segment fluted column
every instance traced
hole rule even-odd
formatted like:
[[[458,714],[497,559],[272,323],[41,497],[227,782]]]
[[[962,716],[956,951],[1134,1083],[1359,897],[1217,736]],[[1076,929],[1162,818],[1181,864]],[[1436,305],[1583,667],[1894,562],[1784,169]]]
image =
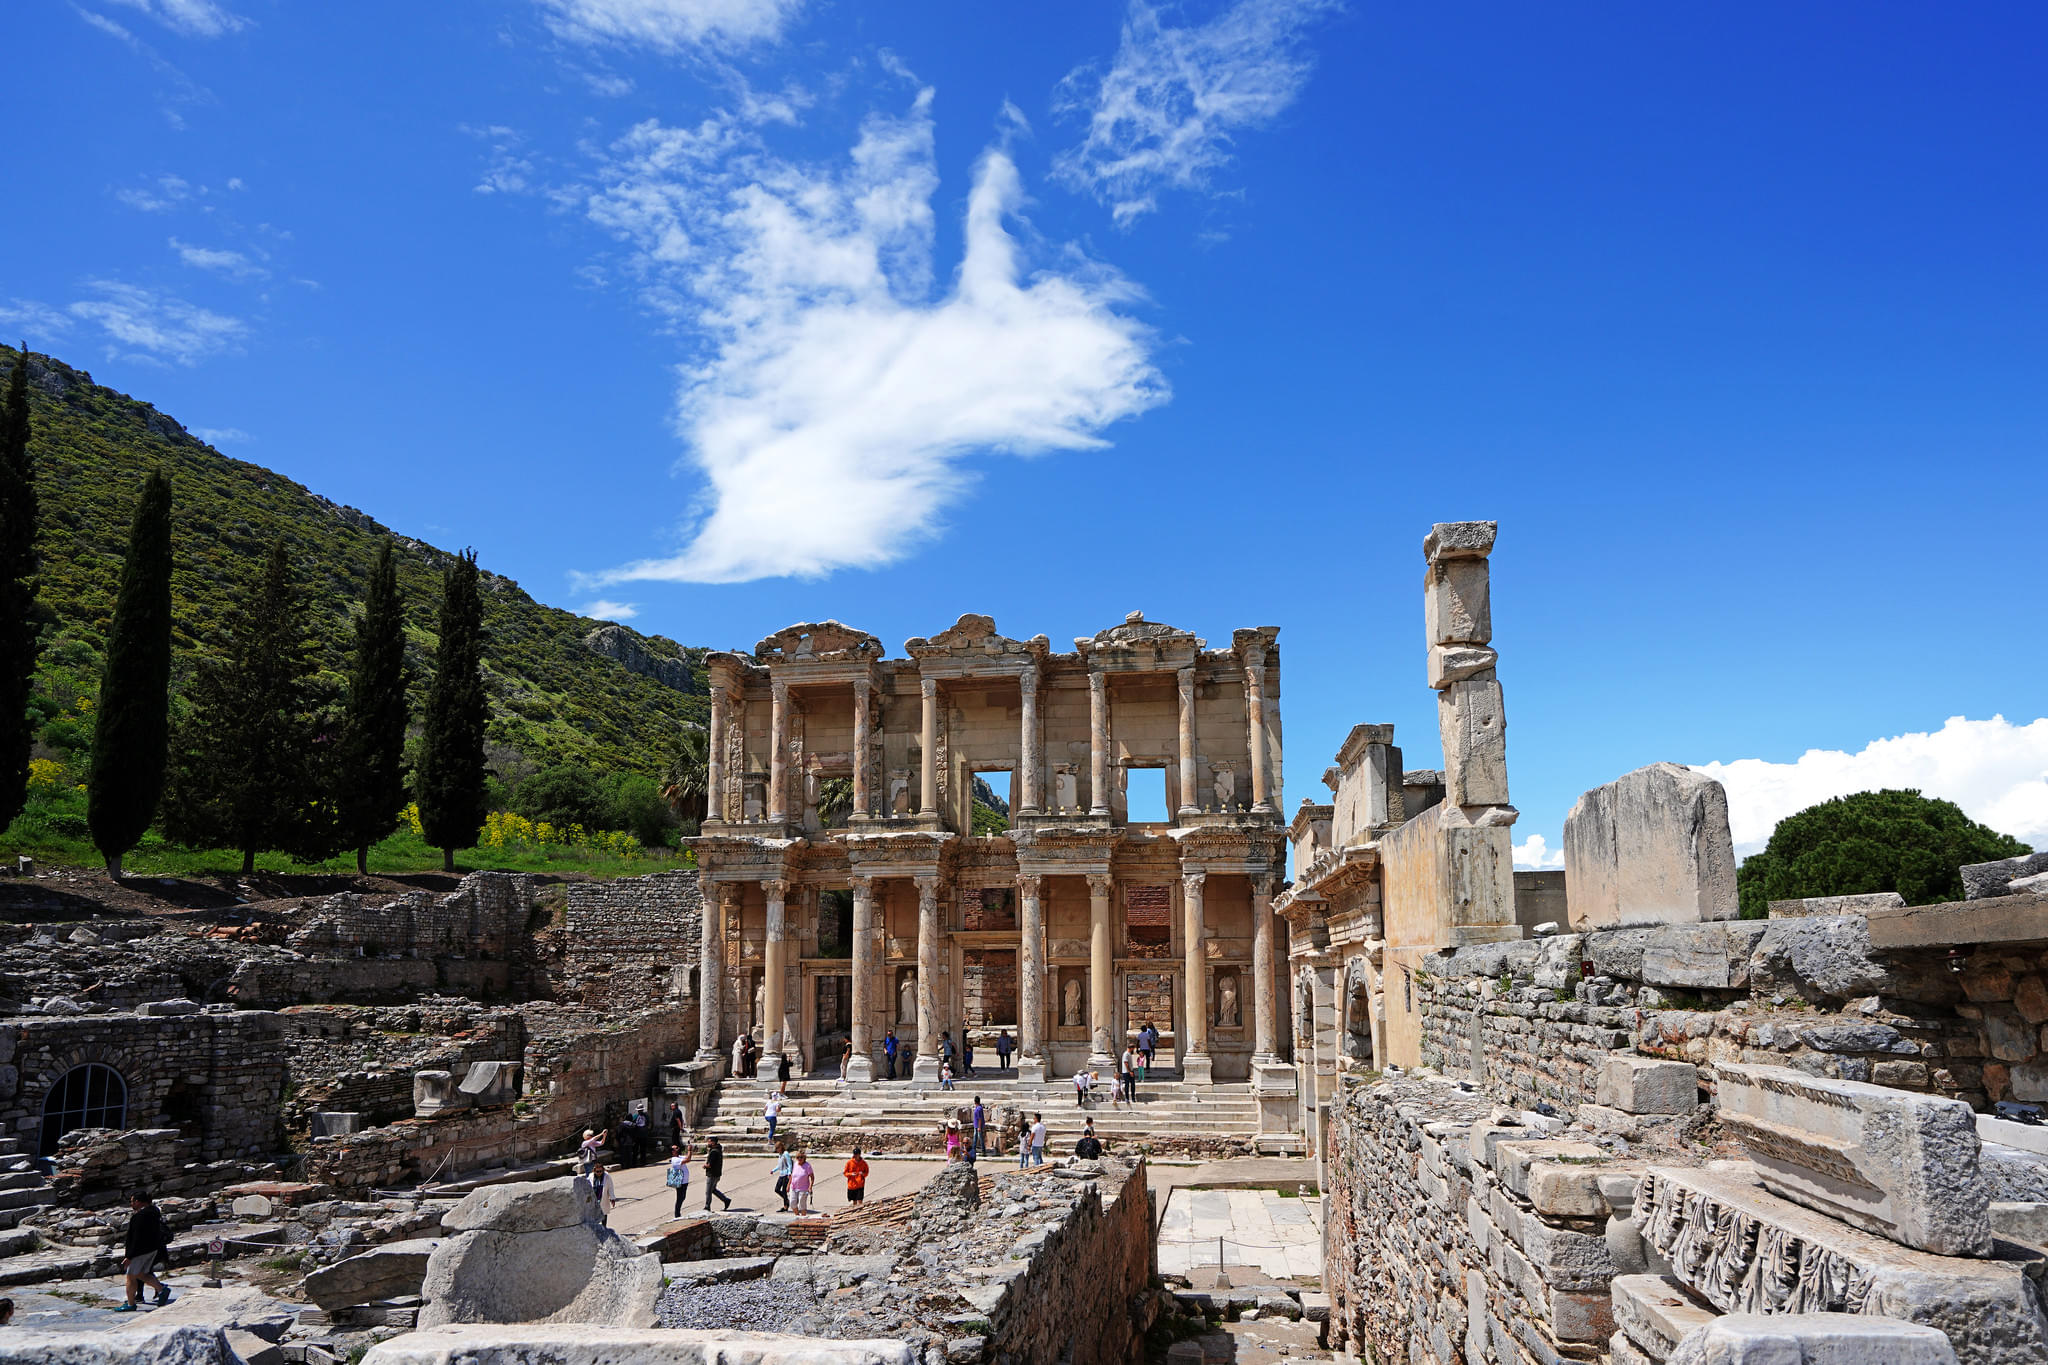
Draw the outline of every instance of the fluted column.
[[[1271,904],[1272,879],[1267,876],[1253,876],[1251,880],[1251,911],[1253,924],[1254,1064],[1278,1061],[1274,985],[1275,927]]]
[[[1109,733],[1109,704],[1106,675],[1099,671],[1090,671],[1090,724],[1091,770],[1090,815],[1109,815],[1108,785]]]
[[[915,877],[918,899],[918,967],[916,997],[918,1020],[917,1050],[913,1078],[919,1080],[936,1080],[938,1076],[938,1052],[941,1028],[938,991],[940,949],[939,882],[936,876]]]
[[[706,761],[706,820],[721,821],[725,818],[725,740],[727,725],[727,687],[714,682],[710,688],[710,701]]]
[[[938,802],[937,765],[938,709],[937,680],[923,677],[920,681],[922,695],[921,766],[921,790],[920,813],[926,815],[936,815]]]
[[[772,1055],[783,1050],[785,1044],[786,1002],[785,978],[786,922],[785,900],[788,889],[787,881],[772,879],[761,882],[766,904],[766,926],[764,950],[764,1031],[763,1052]]]
[[[1043,926],[1042,877],[1035,874],[1020,874],[1016,880],[1021,912],[1021,946],[1019,980],[1019,1080],[1024,1081],[1044,1081],[1047,1068],[1044,1043],[1045,969]]]
[[[870,773],[871,767],[871,683],[864,676],[854,682],[854,741],[852,785],[853,815],[865,817],[872,814]]]
[[[1195,668],[1185,667],[1177,670],[1179,725],[1179,811],[1182,816],[1195,815],[1199,809],[1196,797],[1197,763],[1195,729]]]
[[[1036,665],[1025,668],[1020,678],[1021,706],[1018,812],[1037,814],[1041,808],[1041,772],[1042,760],[1038,705],[1039,674]]]
[[[733,889],[728,883],[705,888],[709,893],[701,896],[699,963],[699,1037],[698,1060],[715,1059],[721,1055],[722,1001],[725,967],[723,947],[723,909]]]
[[[1265,729],[1264,684],[1265,652],[1262,648],[1248,648],[1245,653],[1244,665],[1245,691],[1250,748],[1253,809],[1262,812],[1272,812],[1269,757]]]
[[[788,819],[787,772],[789,689],[785,681],[776,679],[771,682],[771,746],[769,791],[767,801],[767,818],[770,823],[783,823]]]
[[[877,965],[877,936],[874,931],[873,878],[856,875],[852,880],[852,974],[850,1034],[852,1053],[847,1072],[848,1082],[869,1082],[873,1080],[873,1062],[871,1056],[871,1020],[874,1012]]]
[[[1115,1059],[1112,942],[1111,914],[1113,879],[1109,873],[1088,874],[1091,923],[1090,983],[1091,1067],[1114,1067]]]
[[[1208,1041],[1205,924],[1203,901],[1205,872],[1184,873],[1184,1011],[1183,1036],[1177,1040],[1177,1055],[1185,1081],[1208,1083],[1212,1078]]]

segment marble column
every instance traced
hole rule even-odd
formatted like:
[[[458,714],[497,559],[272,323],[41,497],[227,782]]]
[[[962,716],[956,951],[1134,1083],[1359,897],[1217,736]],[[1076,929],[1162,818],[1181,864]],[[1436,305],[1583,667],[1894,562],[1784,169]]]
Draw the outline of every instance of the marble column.
[[[705,888],[701,901],[699,963],[699,1047],[696,1054],[698,1061],[722,1057],[722,999],[725,974],[723,922],[723,912],[733,889],[728,883]]]
[[[1246,649],[1244,661],[1245,692],[1249,737],[1253,810],[1270,813],[1274,809],[1270,792],[1270,765],[1266,734],[1264,692],[1265,652],[1262,648]]]
[[[940,960],[939,879],[935,876],[917,876],[915,880],[918,896],[918,966],[916,992],[918,1034],[913,1079],[920,1081],[937,1081],[941,1024],[939,1010],[939,964]]]
[[[725,752],[727,721],[727,687],[715,683],[710,686],[710,705],[706,757],[706,821],[722,821],[725,817]]]
[[[878,953],[874,919],[874,885],[872,877],[856,876],[852,879],[852,976],[850,1036],[853,1050],[847,1073],[848,1082],[871,1082],[874,1077],[874,1064],[871,1055],[871,1022],[874,1011]]]
[[[789,886],[785,880],[770,879],[761,883],[766,902],[766,929],[763,959],[764,963],[763,1052],[770,1056],[785,1049],[786,999],[785,981],[786,929],[785,900]]]
[[[1271,904],[1272,879],[1268,876],[1252,876],[1251,880],[1251,912],[1253,924],[1254,1065],[1277,1062],[1274,977],[1275,927]]]
[[[771,732],[770,775],[766,818],[771,823],[782,823],[788,820],[787,777],[789,706],[790,701],[788,684],[780,679],[771,681]]]
[[[929,816],[937,814],[938,800],[937,760],[938,714],[937,680],[923,677],[920,681],[922,702],[920,814]]]
[[[1213,1079],[1208,1043],[1208,1017],[1205,924],[1203,905],[1205,872],[1188,872],[1183,875],[1184,903],[1184,1017],[1182,1035],[1176,1041],[1177,1058],[1185,1081],[1207,1084]]]
[[[1115,1038],[1115,1015],[1113,994],[1112,925],[1111,917],[1113,878],[1109,873],[1088,874],[1091,934],[1089,1011],[1092,1045],[1089,1063],[1093,1069],[1113,1068],[1120,1045]]]
[[[865,677],[855,680],[853,691],[853,733],[852,814],[863,817],[872,815],[870,774],[872,766],[871,705],[871,684]]]
[[[1179,814],[1184,817],[1197,814],[1199,806],[1196,798],[1197,766],[1195,727],[1195,669],[1191,667],[1177,669],[1179,736]]]
[[[1021,707],[1019,777],[1017,797],[1019,813],[1037,814],[1041,809],[1041,772],[1042,760],[1038,705],[1039,674],[1036,665],[1026,667],[1020,677]]]
[[[1044,1040],[1045,970],[1042,877],[1035,874],[1020,874],[1016,881],[1021,910],[1021,944],[1019,979],[1019,1081],[1044,1082],[1047,1072]]]
[[[1107,676],[1098,670],[1089,673],[1091,770],[1090,815],[1106,816],[1110,813],[1108,781],[1110,730]]]

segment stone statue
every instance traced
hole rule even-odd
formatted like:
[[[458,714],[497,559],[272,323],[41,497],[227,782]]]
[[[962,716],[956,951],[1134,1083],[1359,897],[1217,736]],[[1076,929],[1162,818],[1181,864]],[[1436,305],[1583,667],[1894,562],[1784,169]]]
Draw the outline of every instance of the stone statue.
[[[765,1026],[765,976],[757,980],[753,1000],[751,1020],[754,1026],[758,1027]]]
[[[1066,982],[1063,993],[1062,1024],[1067,1027],[1082,1027],[1082,993],[1079,979],[1070,977]]]
[[[909,794],[909,780],[907,776],[892,776],[890,783],[890,811],[892,815],[907,815],[912,813]]]
[[[914,1022],[916,1017],[915,986],[915,975],[913,971],[906,970],[902,973],[899,983],[898,994],[899,1004],[897,1020],[898,1024],[908,1024]]]
[[[1218,994],[1217,1027],[1241,1027],[1237,980],[1234,974],[1225,974],[1218,978]]]
[[[1233,770],[1227,767],[1220,767],[1215,770],[1213,782],[1219,810],[1228,810],[1234,801],[1235,795],[1235,779]]]
[[[1073,810],[1081,804],[1081,786],[1072,769],[1064,767],[1052,776],[1053,804],[1063,810]]]

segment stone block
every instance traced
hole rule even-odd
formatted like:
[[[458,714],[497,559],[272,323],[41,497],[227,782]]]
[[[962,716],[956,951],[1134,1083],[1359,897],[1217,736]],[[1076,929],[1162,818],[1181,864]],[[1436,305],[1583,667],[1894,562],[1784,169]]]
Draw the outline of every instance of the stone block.
[[[1554,1339],[1560,1342],[1598,1343],[1607,1340],[1617,1329],[1611,1296],[1604,1290],[1573,1290],[1552,1288],[1548,1295],[1549,1328]]]
[[[1559,1217],[1604,1218],[1609,1214],[1609,1206],[1600,1189],[1600,1175],[1598,1166],[1564,1164],[1538,1160],[1531,1163],[1527,1174],[1528,1196],[1531,1205],[1539,1215]]]
[[[188,999],[179,998],[164,1001],[145,1003],[137,1007],[135,1014],[146,1017],[163,1017],[193,1015],[201,1013],[201,1005]]]
[[[359,1112],[345,1111],[316,1111],[311,1118],[311,1136],[316,1137],[337,1137],[363,1131],[365,1115]]]
[[[519,1097],[522,1062],[500,1060],[471,1063],[458,1088],[477,1107],[490,1107],[513,1103]]]
[[[600,1219],[591,1183],[579,1177],[567,1177],[550,1181],[492,1185],[475,1190],[442,1216],[442,1228],[449,1232],[484,1229],[511,1232],[535,1232],[570,1227]]]
[[[1773,918],[1866,914],[1879,910],[1902,908],[1906,902],[1898,892],[1878,892],[1862,894],[1816,897],[1768,902],[1768,917]]]
[[[90,1331],[44,1331],[14,1326],[0,1332],[0,1365],[240,1365],[219,1327],[188,1324]]]
[[[1631,1115],[1677,1115],[1694,1112],[1698,1103],[1698,1068],[1688,1063],[1623,1054],[1611,1054],[1603,1059],[1596,1085],[1595,1103]]]
[[[2048,1251],[2048,1202],[1993,1202],[1990,1206],[1989,1215],[1994,1236]]]
[[[1589,1171],[1598,1169],[1590,1163],[1604,1161],[1608,1155],[1602,1148],[1586,1142],[1545,1138],[1524,1138],[1498,1141],[1493,1144],[1492,1168],[1503,1185],[1526,1200],[1530,1197],[1530,1169],[1537,1161],[1586,1163]]]
[[[472,1098],[459,1089],[451,1073],[445,1070],[430,1069],[415,1072],[413,1080],[414,1113],[417,1118],[431,1118],[464,1111],[471,1107]]]
[[[1625,1332],[1616,1332],[1608,1342],[1611,1365],[1662,1365],[1662,1361],[1652,1358],[1626,1336]]]
[[[1664,1275],[1621,1275],[1611,1282],[1615,1318],[1623,1334],[1653,1360],[1664,1361],[1683,1337],[1721,1316],[1712,1308],[1693,1296],[1678,1280]]]
[[[1673,1349],[1667,1365],[1955,1365],[1957,1357],[1946,1335],[1931,1328],[1864,1314],[1820,1313],[1780,1315],[1741,1314],[1724,1316],[1693,1331]]]
[[[1440,693],[1439,710],[1440,728],[1444,747],[1446,802],[1454,807],[1504,805],[1509,802],[1506,749],[1506,730],[1503,689],[1497,680],[1474,680],[1450,683]]]
[[[307,1275],[303,1285],[307,1296],[322,1310],[330,1312],[383,1299],[420,1295],[431,1255],[440,1244],[440,1239],[416,1239],[383,1244],[357,1255],[317,1269]]]
[[[1911,1247],[1948,1255],[1982,1256],[1990,1250],[1989,1189],[1978,1168],[1980,1144],[1973,1111],[1963,1101],[1808,1075],[1790,1068],[1728,1064],[1717,1067],[1720,1122],[1742,1140],[1767,1189]]]
[[[840,1340],[763,1332],[652,1330],[525,1323],[513,1325],[461,1325],[419,1330],[375,1345],[363,1359],[363,1365],[919,1365],[917,1352],[901,1340]]]
[[[1487,646],[1456,644],[1432,644],[1428,651],[1427,681],[1430,688],[1439,690],[1460,681],[1492,679],[1498,661],[1497,651]]]
[[[1659,923],[1682,923],[1735,919],[1738,913],[1734,858],[1725,791],[1718,782],[1677,764],[1658,762],[1581,795],[1566,818],[1563,839],[1568,907],[1572,928],[1579,930]]]
[[[1435,523],[1423,542],[1425,557],[1432,564],[1462,558],[1484,559],[1490,554],[1496,539],[1498,523],[1494,521]]]
[[[1966,899],[1973,900],[2012,894],[2010,883],[2016,880],[2031,877],[2048,871],[2048,852],[2036,852],[2017,857],[1961,866],[1959,872],[1965,891]]]
[[[1597,1289],[1604,1293],[1607,1283],[1620,1270],[1613,1262],[1605,1237],[1553,1226],[1538,1218],[1530,1217],[1523,1220],[1521,1228],[1521,1249],[1546,1286],[1578,1291]]]
[[[251,1194],[237,1197],[231,1202],[230,1210],[235,1217],[250,1220],[262,1220],[270,1218],[274,1211],[274,1201],[267,1196],[259,1194]]]

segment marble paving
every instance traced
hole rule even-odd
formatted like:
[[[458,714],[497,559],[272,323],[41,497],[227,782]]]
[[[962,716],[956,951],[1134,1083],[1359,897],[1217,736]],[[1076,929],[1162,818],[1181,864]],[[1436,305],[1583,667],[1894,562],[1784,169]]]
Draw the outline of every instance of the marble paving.
[[[1158,1232],[1158,1261],[1161,1274],[1193,1275],[1216,1267],[1220,1250],[1225,1267],[1254,1267],[1278,1281],[1300,1280],[1320,1285],[1323,1267],[1320,1203],[1313,1195],[1306,1198],[1280,1195],[1273,1190],[1225,1190],[1177,1188],[1172,1191]]]

